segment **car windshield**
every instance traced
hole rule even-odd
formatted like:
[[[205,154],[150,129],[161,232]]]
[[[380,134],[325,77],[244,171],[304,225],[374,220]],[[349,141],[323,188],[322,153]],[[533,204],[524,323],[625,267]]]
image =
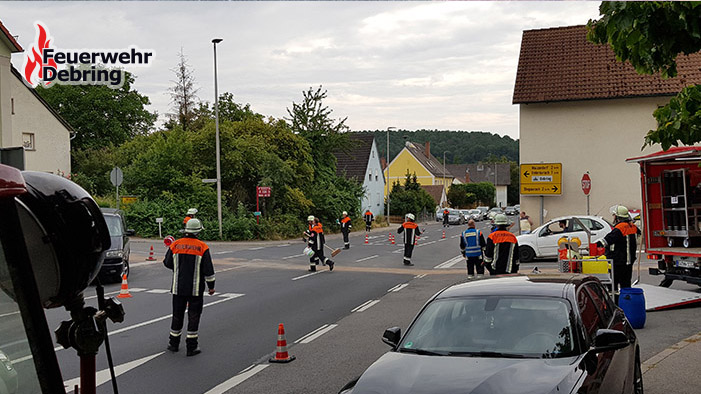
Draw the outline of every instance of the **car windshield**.
[[[572,313],[568,303],[564,299],[544,297],[512,297],[491,296],[487,297],[452,298],[434,301],[419,315],[400,345],[398,351],[412,353],[476,357],[511,357],[546,358],[568,357],[575,353],[572,324]]]
[[[110,236],[114,237],[118,237],[123,235],[122,226],[120,217],[112,215],[104,215],[105,220],[109,231]]]

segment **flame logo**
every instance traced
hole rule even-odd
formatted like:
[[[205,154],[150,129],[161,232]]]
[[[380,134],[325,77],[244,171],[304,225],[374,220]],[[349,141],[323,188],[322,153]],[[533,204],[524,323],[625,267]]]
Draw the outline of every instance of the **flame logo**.
[[[32,53],[27,53],[25,57],[24,76],[26,80],[32,87],[36,87],[42,80],[42,69],[45,66],[42,61],[42,53],[45,48],[49,48],[52,37],[49,37],[48,30],[41,22],[36,22],[36,28],[37,36],[36,43],[32,45],[31,50]],[[46,65],[56,69],[57,65],[54,59],[50,59]],[[50,82],[45,84],[47,85],[51,83]]]

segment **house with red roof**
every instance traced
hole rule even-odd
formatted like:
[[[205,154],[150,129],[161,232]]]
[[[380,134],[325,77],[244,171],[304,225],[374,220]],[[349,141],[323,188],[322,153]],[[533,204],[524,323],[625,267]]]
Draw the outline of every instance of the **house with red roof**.
[[[520,164],[558,163],[562,165],[561,195],[521,195],[521,207],[536,223],[567,214],[586,214],[587,199],[581,188],[581,179],[586,172],[591,179],[590,214],[609,217],[609,207],[615,204],[623,204],[630,208],[641,208],[641,196],[638,165],[624,162],[628,158],[648,154],[660,150],[659,146],[642,148],[647,131],[657,127],[652,111],[664,105],[685,86],[701,83],[701,53],[678,57],[678,77],[665,79],[657,75],[638,75],[630,64],[618,61],[609,46],[587,42],[585,25],[523,31],[523,35],[512,103],[519,106]]]

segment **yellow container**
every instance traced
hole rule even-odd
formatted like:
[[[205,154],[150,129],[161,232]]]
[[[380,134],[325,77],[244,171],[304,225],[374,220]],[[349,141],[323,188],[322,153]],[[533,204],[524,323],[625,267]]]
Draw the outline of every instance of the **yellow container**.
[[[607,274],[609,269],[609,263],[605,256],[584,256],[582,263],[582,274]]]

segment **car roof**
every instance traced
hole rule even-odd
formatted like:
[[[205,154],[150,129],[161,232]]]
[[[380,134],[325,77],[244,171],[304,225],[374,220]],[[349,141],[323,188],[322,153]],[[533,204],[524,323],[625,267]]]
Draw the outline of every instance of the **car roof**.
[[[596,280],[593,276],[566,273],[560,274],[506,275],[461,283],[450,286],[437,294],[435,299],[442,299],[456,297],[483,296],[546,296],[563,298],[569,288],[576,288],[585,282]]]
[[[124,215],[123,211],[118,209],[112,208],[100,208],[100,209],[104,216],[105,215],[113,215],[122,216]]]

